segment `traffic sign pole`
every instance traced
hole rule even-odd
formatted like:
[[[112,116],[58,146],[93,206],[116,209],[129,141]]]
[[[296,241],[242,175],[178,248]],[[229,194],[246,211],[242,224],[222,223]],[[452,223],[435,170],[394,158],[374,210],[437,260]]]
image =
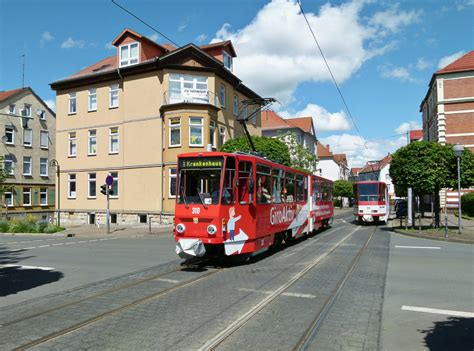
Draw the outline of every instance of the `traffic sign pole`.
[[[107,185],[107,207],[106,214],[107,230],[107,234],[110,234],[110,197],[109,193],[110,187],[111,186]]]

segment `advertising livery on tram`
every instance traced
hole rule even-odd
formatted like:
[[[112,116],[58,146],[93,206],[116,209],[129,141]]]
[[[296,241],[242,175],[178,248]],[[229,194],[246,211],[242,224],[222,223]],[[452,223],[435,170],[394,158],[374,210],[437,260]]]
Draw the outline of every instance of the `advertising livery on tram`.
[[[175,211],[174,232],[177,254],[183,257],[211,255],[257,254],[266,250],[271,246],[308,234],[324,226],[329,226],[333,216],[332,191],[332,181],[284,166],[255,155],[239,153],[202,152],[182,154],[178,156],[177,201]]]

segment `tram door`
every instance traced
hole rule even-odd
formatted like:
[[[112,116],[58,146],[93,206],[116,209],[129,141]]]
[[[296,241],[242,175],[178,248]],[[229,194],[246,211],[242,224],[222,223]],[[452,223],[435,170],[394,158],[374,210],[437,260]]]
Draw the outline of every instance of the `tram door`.
[[[238,227],[242,228],[245,233],[250,236],[250,232],[254,233],[255,223],[255,203],[254,192],[255,188],[254,183],[254,167],[253,162],[243,159],[239,159],[238,165],[237,184],[237,199],[234,216],[237,218],[241,216],[238,222],[236,222]],[[236,228],[236,232],[238,232],[238,228]]]

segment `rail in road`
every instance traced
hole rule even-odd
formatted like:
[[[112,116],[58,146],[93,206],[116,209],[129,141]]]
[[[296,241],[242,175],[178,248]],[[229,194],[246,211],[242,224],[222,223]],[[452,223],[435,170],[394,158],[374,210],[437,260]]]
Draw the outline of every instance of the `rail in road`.
[[[82,334],[87,333],[87,327],[98,323],[97,330],[111,319],[125,323],[124,313],[135,310],[143,305],[157,304],[161,299],[166,306],[168,300],[179,291],[191,298],[197,289],[209,289],[207,281],[215,279],[233,279],[229,274],[217,275],[224,270],[232,274],[240,274],[239,269],[246,270],[253,266],[252,271],[262,269],[257,265],[228,268],[204,266],[203,272],[185,276],[179,267],[110,288],[65,303],[54,305],[50,308],[24,315],[19,318],[7,320],[0,328],[0,339],[14,332],[18,337],[13,340],[9,338],[10,344],[3,344],[10,349],[20,350],[38,347],[44,349],[61,341],[65,336],[66,340],[73,338],[80,339]],[[288,291],[291,286],[332,255],[339,247],[354,245],[347,242],[350,237],[361,228],[351,229],[350,233],[338,232],[335,227],[307,241],[303,240],[278,254],[256,259],[272,269],[273,275],[261,285],[273,282],[285,281],[280,287],[262,299],[256,299],[257,304],[242,316],[234,318],[234,322],[204,345],[201,349],[212,349],[225,342],[227,338],[246,324],[261,310],[269,305],[280,296],[293,296]],[[325,309],[329,308],[336,298],[345,281],[357,264],[358,259],[375,233],[372,233],[351,263],[351,267],[333,293],[334,298],[326,300]],[[318,331],[317,325],[326,317],[322,308],[306,331],[304,339],[310,341]],[[26,335],[19,335],[18,330],[28,331],[28,325],[37,325],[42,323],[44,327],[40,332],[36,331]],[[156,315],[155,324],[169,322]],[[323,254],[315,255],[313,247],[319,247]],[[88,313],[79,315],[75,311],[84,310]],[[296,259],[295,263],[287,264],[291,258]],[[153,285],[160,281],[160,286]],[[293,275],[295,268],[299,271]],[[283,262],[286,268],[281,269]],[[297,268],[303,265],[303,269]],[[169,308],[173,308],[170,303]]]

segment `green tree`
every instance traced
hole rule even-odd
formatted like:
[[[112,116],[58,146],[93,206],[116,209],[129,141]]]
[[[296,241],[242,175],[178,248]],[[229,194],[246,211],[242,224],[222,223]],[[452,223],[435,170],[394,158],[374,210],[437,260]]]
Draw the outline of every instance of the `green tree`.
[[[333,189],[333,196],[338,197],[339,197],[340,202],[340,206],[342,209],[342,200],[343,196],[348,198],[353,197],[353,183],[347,180],[337,180],[334,182]]]
[[[287,146],[290,154],[291,164],[292,167],[312,173],[316,170],[317,166],[317,158],[315,154],[311,152],[298,142],[295,134],[291,132],[286,133],[282,134],[277,137],[280,141],[284,142]]]
[[[252,140],[255,146],[257,152],[261,153],[265,157],[273,161],[287,166],[291,166],[291,160],[289,151],[287,145],[283,142],[277,139],[264,137],[252,136]],[[220,149],[220,151],[227,152],[235,152],[239,151],[244,152],[250,152],[251,150],[250,146],[246,137],[244,136],[228,140]]]
[[[457,180],[456,161],[451,145],[442,145],[435,142],[419,141],[410,144],[397,150],[392,156],[392,161],[390,167],[390,175],[395,187],[395,191],[398,196],[406,196],[407,188],[411,187],[416,195],[420,196],[426,194],[434,194],[435,202],[435,221],[437,226],[439,226],[439,190],[446,187],[453,187]],[[461,163],[463,168],[462,185],[467,186],[472,185],[474,180],[472,166],[473,165],[472,154],[469,150],[466,150],[463,155]]]

